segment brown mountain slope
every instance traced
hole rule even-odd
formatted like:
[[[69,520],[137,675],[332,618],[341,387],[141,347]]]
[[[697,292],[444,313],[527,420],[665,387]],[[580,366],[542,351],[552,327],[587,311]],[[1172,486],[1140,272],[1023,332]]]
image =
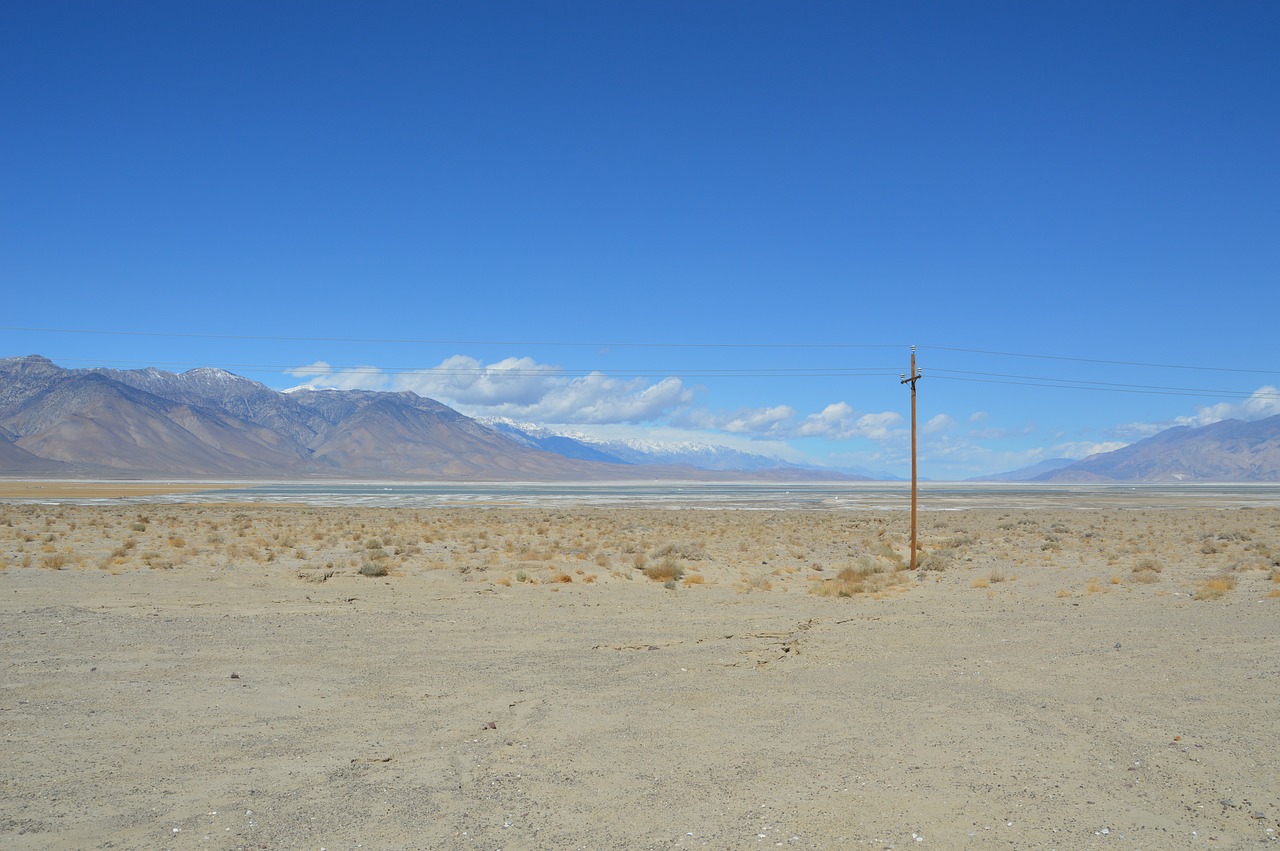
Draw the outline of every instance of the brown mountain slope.
[[[615,469],[613,465],[574,461],[546,452],[523,447],[488,429],[466,427],[473,422],[449,410],[453,417],[419,409],[394,397],[399,394],[381,394],[348,417],[313,450],[315,460],[349,473],[436,478],[558,478],[570,475],[597,478],[609,472],[627,472],[626,468]]]
[[[269,431],[208,410],[169,402],[98,376],[82,375],[62,379],[45,395],[33,398],[6,419],[6,426],[19,435],[16,444],[33,455],[62,462],[99,465],[124,470],[192,475],[251,475],[301,472],[306,465],[298,451],[279,447],[279,438]]]
[[[1201,428],[1176,427],[1116,451],[1091,456],[1068,467],[1040,477],[1038,481],[1065,482],[1115,481],[1156,482],[1210,481],[1280,481],[1280,415],[1257,421],[1224,420]]]
[[[286,394],[220,370],[196,370],[178,375],[158,371],[63,370],[42,357],[0,359],[0,434],[9,436],[11,466],[26,468],[34,463],[25,456],[128,473],[203,476],[297,477],[309,475],[457,479],[596,479],[636,475],[632,467],[578,461],[520,444],[435,401],[409,393],[362,391],[307,391]]]

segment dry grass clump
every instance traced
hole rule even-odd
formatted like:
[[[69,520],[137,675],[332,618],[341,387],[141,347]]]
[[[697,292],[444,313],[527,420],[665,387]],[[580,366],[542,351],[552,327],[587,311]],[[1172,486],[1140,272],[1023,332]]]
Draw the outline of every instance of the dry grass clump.
[[[943,571],[951,567],[955,557],[954,551],[948,547],[928,551],[917,557],[918,569],[926,571]]]
[[[823,596],[834,597],[848,597],[881,593],[907,583],[906,571],[898,569],[888,569],[884,563],[864,557],[855,563],[848,564],[841,568],[833,579],[815,582],[812,588],[813,593]]]
[[[54,553],[44,555],[41,559],[41,567],[50,570],[61,570],[68,564],[68,558],[64,553]]]
[[[378,561],[367,561],[362,564],[359,569],[360,575],[368,577],[382,577],[388,575],[388,569],[385,563]]]
[[[673,557],[689,561],[694,561],[708,559],[705,542],[699,541],[697,542],[669,543],[652,554],[656,558]]]
[[[1222,574],[1197,582],[1193,598],[1197,600],[1215,600],[1224,597],[1227,593],[1235,588],[1237,583],[1235,577],[1229,574]]]
[[[1153,558],[1143,558],[1133,568],[1131,572],[1131,581],[1146,584],[1154,583],[1158,581],[1163,568],[1159,561]]]
[[[650,564],[643,568],[643,573],[649,578],[655,581],[664,582],[680,580],[684,575],[685,569],[673,555],[666,555],[662,560],[656,563]]]
[[[977,578],[973,580],[970,587],[978,589],[983,589],[988,588],[993,584],[999,584],[1016,578],[1009,575],[1001,567],[993,567],[986,576]]]

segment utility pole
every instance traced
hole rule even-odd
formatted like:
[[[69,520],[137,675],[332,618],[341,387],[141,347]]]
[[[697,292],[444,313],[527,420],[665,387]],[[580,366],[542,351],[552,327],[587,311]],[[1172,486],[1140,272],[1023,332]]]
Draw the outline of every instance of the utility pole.
[[[901,384],[910,384],[911,390],[911,528],[910,555],[910,570],[917,570],[917,488],[918,484],[917,467],[917,399],[916,384],[923,374],[916,368],[916,346],[911,347],[910,368],[910,376],[900,374]]]

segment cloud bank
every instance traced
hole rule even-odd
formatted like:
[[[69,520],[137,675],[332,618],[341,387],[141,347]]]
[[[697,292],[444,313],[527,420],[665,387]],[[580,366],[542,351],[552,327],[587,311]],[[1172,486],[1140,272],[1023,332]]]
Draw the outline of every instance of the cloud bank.
[[[832,440],[867,439],[880,441],[895,436],[902,421],[901,415],[895,412],[861,413],[844,401],[828,404],[822,411],[799,417],[794,409],[786,405],[761,408],[742,408],[734,411],[720,412],[706,410],[688,411],[677,417],[677,424],[683,427],[720,431],[732,434],[772,439],[819,438]]]
[[[372,367],[335,369],[323,361],[286,370],[287,374],[321,386],[348,389],[411,391],[440,401],[470,416],[499,416],[538,422],[581,423],[636,423],[653,421],[692,401],[693,392],[676,377],[668,377],[656,382],[640,379],[621,379],[594,372],[583,376],[567,376],[559,366],[539,363],[528,357],[505,359],[487,364],[469,356],[455,355],[428,369],[391,373]]]

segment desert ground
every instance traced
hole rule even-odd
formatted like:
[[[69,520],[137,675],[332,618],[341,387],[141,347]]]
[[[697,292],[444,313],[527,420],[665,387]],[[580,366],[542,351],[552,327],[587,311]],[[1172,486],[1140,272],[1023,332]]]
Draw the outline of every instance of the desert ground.
[[[0,502],[0,847],[17,849],[462,848],[1253,848],[1280,841],[1280,508],[1126,510],[992,509],[922,513],[920,571],[908,571],[906,511],[754,511],[508,507],[423,510],[246,505],[47,505]]]

